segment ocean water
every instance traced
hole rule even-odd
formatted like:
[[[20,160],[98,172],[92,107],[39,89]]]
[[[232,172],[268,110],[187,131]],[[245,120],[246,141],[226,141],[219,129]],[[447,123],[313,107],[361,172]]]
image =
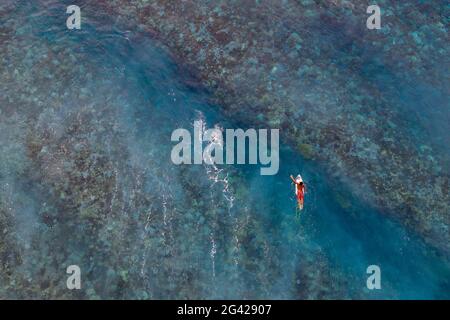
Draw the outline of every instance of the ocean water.
[[[250,125],[222,115],[219,107],[211,103],[209,93],[198,85],[198,81],[151,35],[139,30],[123,30],[111,19],[101,13],[89,12],[83,21],[82,30],[68,32],[65,28],[64,6],[51,1],[15,4],[8,1],[2,5],[2,28],[14,30],[4,42],[9,48],[3,59],[8,62],[10,70],[18,69],[27,78],[27,69],[49,75],[48,82],[31,84],[37,88],[25,92],[7,90],[13,104],[18,103],[13,113],[1,106],[2,144],[10,147],[0,155],[5,164],[0,176],[2,205],[10,204],[1,214],[9,217],[8,226],[14,240],[0,237],[2,263],[12,267],[0,269],[1,297],[86,298],[204,298],[283,298],[441,299],[450,297],[450,264],[446,259],[386,213],[376,211],[356,198],[343,186],[335,185],[318,164],[304,159],[288,146],[281,131],[280,172],[274,176],[260,176],[259,166],[247,165],[173,165],[170,160],[172,130],[179,128],[193,129],[194,121],[202,121],[206,127],[249,129]],[[301,216],[296,218],[294,192],[288,175],[301,173],[309,188]],[[83,289],[73,293],[65,289],[65,268],[70,264],[80,265],[83,277]],[[368,265],[379,265],[382,272],[382,290],[369,291],[366,287]],[[43,141],[37,157],[29,156],[29,132]],[[54,58],[40,60],[39,53],[32,54],[28,60],[12,55],[15,45],[18,52],[44,52]],[[28,100],[44,101],[39,107],[23,103]],[[77,158],[89,149],[88,158]]]

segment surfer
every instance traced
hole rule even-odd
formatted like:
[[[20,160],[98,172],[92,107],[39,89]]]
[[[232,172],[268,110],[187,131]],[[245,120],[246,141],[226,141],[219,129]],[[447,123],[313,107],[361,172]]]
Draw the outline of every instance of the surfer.
[[[303,209],[304,201],[304,195],[306,192],[306,184],[304,183],[302,178],[300,174],[295,178],[291,175],[290,176],[291,179],[295,185],[295,192],[297,200],[297,208],[298,210],[302,210]]]

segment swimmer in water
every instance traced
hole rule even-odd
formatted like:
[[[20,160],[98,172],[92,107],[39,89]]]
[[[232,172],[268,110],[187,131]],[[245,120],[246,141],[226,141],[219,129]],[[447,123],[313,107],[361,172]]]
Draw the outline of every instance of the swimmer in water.
[[[304,204],[304,195],[306,192],[306,185],[303,181],[301,175],[297,175],[295,179],[291,174],[290,177],[291,179],[295,185],[295,192],[297,200],[297,208],[300,212],[303,208]]]

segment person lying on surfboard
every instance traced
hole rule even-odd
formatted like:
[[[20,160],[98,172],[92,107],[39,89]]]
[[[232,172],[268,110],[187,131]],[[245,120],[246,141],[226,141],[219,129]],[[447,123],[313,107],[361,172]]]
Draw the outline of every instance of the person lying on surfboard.
[[[304,209],[303,208],[304,202],[304,195],[306,192],[306,185],[303,181],[301,175],[299,174],[294,180],[294,178],[291,174],[290,177],[291,179],[295,185],[295,192],[297,200],[298,208],[300,210]]]

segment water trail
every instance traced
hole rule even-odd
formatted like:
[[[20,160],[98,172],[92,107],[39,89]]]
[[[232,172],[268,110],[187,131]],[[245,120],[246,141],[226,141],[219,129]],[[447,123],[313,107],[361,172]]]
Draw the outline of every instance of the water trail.
[[[213,163],[210,153],[208,160],[210,164],[204,164],[204,167],[209,180],[213,181],[212,187],[219,182],[222,186],[222,193],[224,197],[228,203],[228,213],[231,214],[231,210],[234,204],[235,198],[232,191],[230,189],[230,185],[228,179],[228,175],[223,168],[218,168],[217,164]],[[204,114],[200,111],[197,110],[198,117],[196,121],[200,122],[202,127],[202,132],[205,132],[207,129],[207,123]],[[218,145],[224,148],[223,138],[213,136],[209,146]],[[224,129],[218,124],[213,127],[223,133]],[[197,138],[202,140],[199,141],[203,141],[203,137],[201,136]]]

